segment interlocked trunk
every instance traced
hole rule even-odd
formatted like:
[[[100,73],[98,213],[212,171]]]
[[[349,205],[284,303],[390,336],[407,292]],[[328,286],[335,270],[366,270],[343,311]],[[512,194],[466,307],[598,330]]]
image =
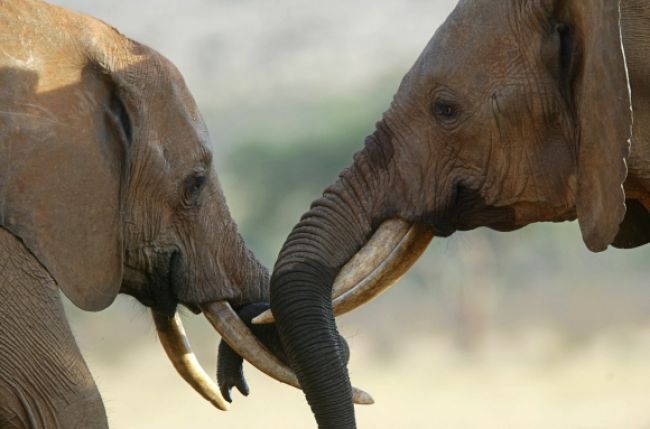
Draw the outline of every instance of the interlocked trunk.
[[[337,183],[327,189],[322,198],[316,201],[292,231],[281,251],[271,281],[271,305],[285,350],[320,427],[342,429],[355,427],[351,385],[347,372],[345,352],[341,347],[332,308],[332,284],[343,265],[350,260],[368,240],[379,222],[392,214],[383,198],[388,192],[390,177],[388,170],[391,155],[384,152],[391,145],[380,142],[391,137],[384,124],[380,122],[375,133],[368,138],[364,149],[356,155],[352,166],[341,174]]]

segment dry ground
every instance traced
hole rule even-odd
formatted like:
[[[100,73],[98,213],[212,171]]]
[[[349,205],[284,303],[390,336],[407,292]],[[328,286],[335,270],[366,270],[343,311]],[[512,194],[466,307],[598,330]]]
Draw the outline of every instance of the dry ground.
[[[376,399],[376,405],[356,408],[360,428],[502,428],[607,429],[618,428],[641,429],[650,427],[650,325],[618,332],[602,333],[587,343],[574,344],[549,331],[531,330],[519,335],[488,334],[473,354],[461,354],[448,338],[437,335],[421,335],[410,337],[388,356],[374,352],[377,347],[366,343],[362,334],[350,338],[353,354],[350,367],[355,384],[370,391]],[[132,328],[118,332],[105,332],[99,339],[91,329],[77,329],[78,338],[104,397],[112,429],[174,428],[302,428],[315,427],[311,414],[300,392],[270,380],[249,366],[245,369],[253,392],[248,399],[237,394],[231,411],[224,413],[212,408],[181,381],[165,358],[148,318],[143,315],[123,322]],[[193,317],[188,321],[197,343],[209,344],[209,331],[196,327],[205,323]],[[210,373],[214,368],[214,351],[201,347],[201,358]],[[357,329],[344,321],[342,330],[349,332]]]

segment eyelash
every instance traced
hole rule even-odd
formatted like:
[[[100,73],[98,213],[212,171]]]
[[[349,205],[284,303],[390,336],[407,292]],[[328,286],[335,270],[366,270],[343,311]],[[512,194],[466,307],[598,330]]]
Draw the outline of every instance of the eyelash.
[[[185,198],[186,202],[190,205],[195,205],[197,204],[200,193],[203,188],[206,181],[205,176],[190,176],[185,179],[184,187],[185,193]]]

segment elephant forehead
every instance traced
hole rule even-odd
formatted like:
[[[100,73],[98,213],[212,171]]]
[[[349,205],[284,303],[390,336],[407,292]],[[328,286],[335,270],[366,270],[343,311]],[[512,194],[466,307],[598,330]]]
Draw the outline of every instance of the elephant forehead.
[[[462,0],[445,22],[436,32],[419,59],[415,66],[419,76],[428,81],[454,83],[465,91],[472,92],[486,87],[486,78],[501,79],[507,78],[516,80],[518,75],[525,79],[527,59],[539,52],[543,27],[547,21],[546,8],[539,6],[540,1],[521,2],[514,6],[512,1]]]

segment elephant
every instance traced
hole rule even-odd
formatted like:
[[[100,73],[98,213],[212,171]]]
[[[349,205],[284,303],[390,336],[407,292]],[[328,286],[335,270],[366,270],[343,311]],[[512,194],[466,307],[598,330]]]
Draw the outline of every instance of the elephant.
[[[36,0],[16,0],[0,3],[0,332],[0,428],[106,428],[108,423],[100,394],[76,344],[62,306],[60,291],[82,310],[99,311],[108,307],[119,293],[129,294],[150,309],[164,350],[181,376],[202,396],[223,411],[230,406],[193,356],[176,310],[180,304],[195,313],[202,313],[235,351],[270,376],[298,387],[295,375],[260,343],[232,309],[252,303],[269,301],[269,274],[246,246],[231,216],[213,164],[207,128],[179,70],[157,51],[127,38],[102,21]]]
[[[513,231],[535,222],[578,221],[585,246],[596,253],[609,247],[632,248],[650,242],[650,79],[650,26],[650,2],[639,0],[460,0],[404,77],[390,105],[349,166],[299,220],[283,244],[270,279],[271,311],[256,318],[253,323],[276,323],[279,336],[320,428],[348,429],[356,426],[348,373],[337,340],[335,316],[350,311],[392,285],[414,263],[434,236],[447,237],[456,232],[488,227],[498,231]]]

